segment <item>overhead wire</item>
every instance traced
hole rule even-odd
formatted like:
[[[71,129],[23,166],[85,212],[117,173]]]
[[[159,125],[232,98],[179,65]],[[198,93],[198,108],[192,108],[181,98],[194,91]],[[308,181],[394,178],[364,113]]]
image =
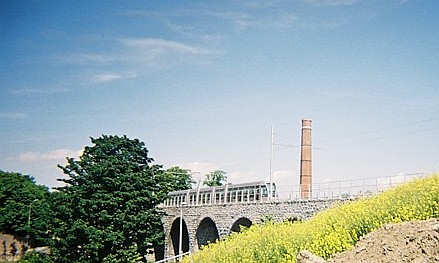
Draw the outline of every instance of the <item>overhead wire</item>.
[[[366,138],[343,143],[344,142],[331,143],[327,145],[320,145],[320,143],[325,142],[332,142],[341,141],[352,138],[365,136],[371,134],[381,134],[384,132],[393,130],[399,128],[410,126],[417,124],[432,122],[439,120],[439,118],[433,118],[429,119],[401,124],[382,128],[368,131],[345,135],[317,141],[317,143],[320,147],[321,150],[328,147],[353,145],[358,144],[392,138],[427,132],[437,130],[439,129],[439,127],[433,127],[419,130],[409,131],[402,132],[379,136],[379,137]]]
[[[406,123],[377,129],[362,132],[338,136],[331,138],[318,141],[321,142],[327,142],[336,140],[349,138],[354,137],[362,136],[374,133],[377,133],[385,131],[403,127],[410,126],[417,124],[435,121],[439,120],[439,117],[435,118],[433,118],[419,121],[411,122]]]
[[[385,135],[380,135],[384,132],[393,130],[399,128],[410,126],[417,124],[427,123],[437,121],[439,121],[439,117],[433,118],[417,121],[400,124],[367,131],[344,135],[322,140],[318,140],[317,143],[318,147],[313,146],[313,150],[323,150],[328,147],[336,147],[360,144],[369,142],[376,141],[410,135],[439,130],[439,125],[437,128],[436,126],[424,129],[408,131]],[[246,160],[253,160],[258,159],[269,154],[269,151],[262,151],[260,152],[244,156],[233,158],[219,162],[229,166],[234,164],[234,163]],[[300,148],[300,145],[296,145],[287,143],[283,143],[281,139],[281,143],[273,143],[273,146],[288,148]],[[344,140],[364,136],[371,134],[376,134],[381,136],[369,138],[365,138],[348,142],[341,142]],[[323,142],[336,142],[321,146],[319,145]],[[276,133],[273,135],[278,138],[283,137]]]

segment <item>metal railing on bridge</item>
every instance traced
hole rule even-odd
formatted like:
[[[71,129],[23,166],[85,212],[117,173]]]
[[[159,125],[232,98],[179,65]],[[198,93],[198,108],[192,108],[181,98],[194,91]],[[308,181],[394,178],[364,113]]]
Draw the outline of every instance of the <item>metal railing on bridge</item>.
[[[297,201],[335,199],[352,199],[365,196],[371,196],[379,193],[387,189],[417,178],[423,177],[432,173],[413,173],[409,174],[400,174],[392,176],[345,180],[326,182],[321,182],[313,183],[311,194],[308,200],[301,198],[300,186],[283,186],[277,189],[273,196],[268,195],[264,197],[254,189],[244,189],[230,193],[220,194],[218,200],[218,193],[212,192],[199,193],[201,195],[191,197],[183,195],[173,200],[168,200],[160,206],[163,207],[180,207],[182,204],[188,206],[218,205],[238,203],[259,203],[274,202]]]
[[[376,195],[390,188],[407,182],[414,179],[424,177],[431,173],[412,173],[410,174],[402,174],[391,176],[366,178],[349,180],[345,180],[326,182],[322,182],[314,183],[310,198],[311,200],[326,199],[352,199],[360,197]],[[292,191],[278,191],[278,195],[277,201],[298,200],[302,200],[299,190],[294,190]]]
[[[191,251],[190,251],[183,253],[179,255],[174,256],[167,258],[154,262],[155,263],[163,263],[172,262],[176,262],[180,261],[183,257],[191,254]]]

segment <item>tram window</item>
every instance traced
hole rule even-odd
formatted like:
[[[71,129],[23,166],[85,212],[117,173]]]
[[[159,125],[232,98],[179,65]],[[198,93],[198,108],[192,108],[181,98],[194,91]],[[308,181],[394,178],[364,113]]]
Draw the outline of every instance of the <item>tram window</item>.
[[[267,197],[268,195],[268,191],[266,186],[263,186],[262,189],[262,195],[263,197]]]

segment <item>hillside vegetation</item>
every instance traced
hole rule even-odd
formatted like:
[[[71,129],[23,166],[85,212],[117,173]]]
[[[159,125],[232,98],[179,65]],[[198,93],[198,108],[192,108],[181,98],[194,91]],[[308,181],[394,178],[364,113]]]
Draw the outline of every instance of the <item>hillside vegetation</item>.
[[[223,241],[206,246],[200,251],[183,260],[183,262],[241,262],[296,262],[296,255],[302,250],[308,250],[326,259],[335,253],[352,248],[361,237],[387,223],[396,223],[415,220],[422,220],[439,217],[439,173],[422,179],[418,179],[388,190],[376,196],[338,205],[319,213],[311,219],[301,222],[268,223],[264,225],[254,225],[242,233],[234,234]]]

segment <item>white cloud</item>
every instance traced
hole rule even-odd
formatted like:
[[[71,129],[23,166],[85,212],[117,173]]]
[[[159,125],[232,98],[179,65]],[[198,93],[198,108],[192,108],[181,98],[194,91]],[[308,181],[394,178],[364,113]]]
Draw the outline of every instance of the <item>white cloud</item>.
[[[30,95],[47,94],[51,94],[60,93],[68,91],[67,87],[63,87],[59,86],[60,87],[29,87],[13,89],[10,92],[15,95],[25,96]]]
[[[82,150],[77,151],[68,149],[58,149],[47,152],[31,152],[31,151],[20,154],[17,159],[21,162],[28,163],[34,162],[49,161],[64,160],[66,157],[77,158],[82,154]]]
[[[120,39],[121,43],[128,47],[132,47],[144,52],[151,52],[156,55],[172,53],[186,54],[195,55],[209,54],[210,52],[206,49],[186,44],[181,42],[162,39],[150,38],[128,38],[124,39]]]
[[[217,165],[212,163],[202,162],[189,162],[191,163],[186,163],[178,164],[177,166],[181,167],[179,168],[187,169],[191,170],[193,179],[197,182],[201,182],[202,183],[205,178],[205,175],[209,173],[210,172],[217,170],[221,170],[221,168]]]
[[[80,73],[78,79],[83,79],[79,83],[84,85],[93,84],[103,84],[120,80],[136,78],[148,71],[150,69],[160,69],[186,63],[199,63],[203,64],[213,56],[221,55],[222,53],[195,45],[187,44],[182,42],[156,38],[119,38],[111,41],[110,45],[114,46],[119,52],[95,53],[91,52],[77,53],[68,53],[54,57],[58,62],[70,64],[80,67],[86,65],[91,68],[91,73]],[[60,92],[62,89],[27,89],[17,90],[12,92],[22,94],[49,93]],[[111,71],[107,71],[102,66],[114,68],[115,70]]]
[[[24,113],[16,112],[0,112],[0,119],[20,119],[28,117],[28,115]]]
[[[88,78],[93,83],[106,83],[119,80],[134,78],[151,68],[158,69],[185,63],[201,63],[206,62],[205,58],[209,59],[213,56],[217,56],[223,53],[206,48],[177,41],[155,38],[121,38],[114,41],[118,46],[117,49],[121,51],[117,53],[100,54],[86,53],[75,55],[66,55],[61,58],[61,61],[74,64],[88,64],[95,67],[95,74]],[[111,72],[102,72],[102,64],[110,65],[118,70]]]
[[[91,81],[94,83],[105,83],[121,79],[135,78],[137,75],[138,74],[130,73],[103,73],[101,74],[96,74],[91,77]]]
[[[273,177],[272,179],[274,183],[276,183],[279,194],[286,195],[290,195],[298,191],[299,185],[299,175],[293,171],[291,170],[279,170],[281,171],[276,171],[273,173]]]
[[[281,0],[274,0],[256,1],[250,0],[252,1],[248,1],[238,2],[244,6],[251,8],[258,9],[264,9],[272,7],[277,5],[281,3],[283,1]]]
[[[351,6],[356,4],[362,1],[363,0],[302,0],[306,3],[308,3],[312,5],[321,7],[324,6],[331,6],[335,7],[336,6]]]
[[[194,173],[200,173],[204,175],[205,174],[209,172],[214,171],[219,169],[219,166],[215,164],[211,163],[203,162],[189,162],[191,163],[186,163],[178,164],[179,167],[182,168],[191,170]]]
[[[256,172],[252,171],[247,172],[237,171],[232,171],[228,173],[227,174],[228,178],[228,182],[235,183],[244,183],[251,182],[260,181],[262,180],[258,174]]]
[[[251,28],[255,28],[270,29],[275,28],[282,29],[286,29],[290,28],[299,22],[300,22],[299,18],[291,12],[281,11],[277,12],[273,12],[267,16],[253,15],[249,13],[235,12],[210,12],[207,14],[215,18],[220,18],[233,25],[235,29],[239,31],[244,30]]]
[[[92,81],[95,83],[103,83],[112,81],[117,80],[122,78],[123,77],[119,74],[110,73],[107,73],[103,74],[97,74],[92,77]]]
[[[209,12],[208,15],[217,18],[227,21],[231,22],[233,24],[239,29],[244,29],[251,26],[255,24],[255,18],[252,16],[248,14],[240,12],[233,12],[230,11],[226,12]]]
[[[205,175],[212,171],[219,170],[224,170],[227,174],[227,181],[231,183],[240,183],[260,181],[268,181],[268,177],[256,171],[246,171],[232,170],[224,169],[224,164],[221,165],[212,163],[204,162],[192,162],[188,163],[183,163],[176,165],[184,169],[188,169],[192,171],[192,175],[195,181],[201,181],[201,182],[205,179]],[[273,177],[273,181],[283,183],[287,181],[290,186],[292,183],[292,176],[293,172],[288,170],[289,171],[278,171],[274,172]]]
[[[85,53],[80,53],[78,54],[67,54],[59,56],[56,57],[56,59],[64,63],[81,65],[85,64],[94,63],[102,63],[100,64],[107,63],[117,61],[118,59],[117,57],[107,54]]]

